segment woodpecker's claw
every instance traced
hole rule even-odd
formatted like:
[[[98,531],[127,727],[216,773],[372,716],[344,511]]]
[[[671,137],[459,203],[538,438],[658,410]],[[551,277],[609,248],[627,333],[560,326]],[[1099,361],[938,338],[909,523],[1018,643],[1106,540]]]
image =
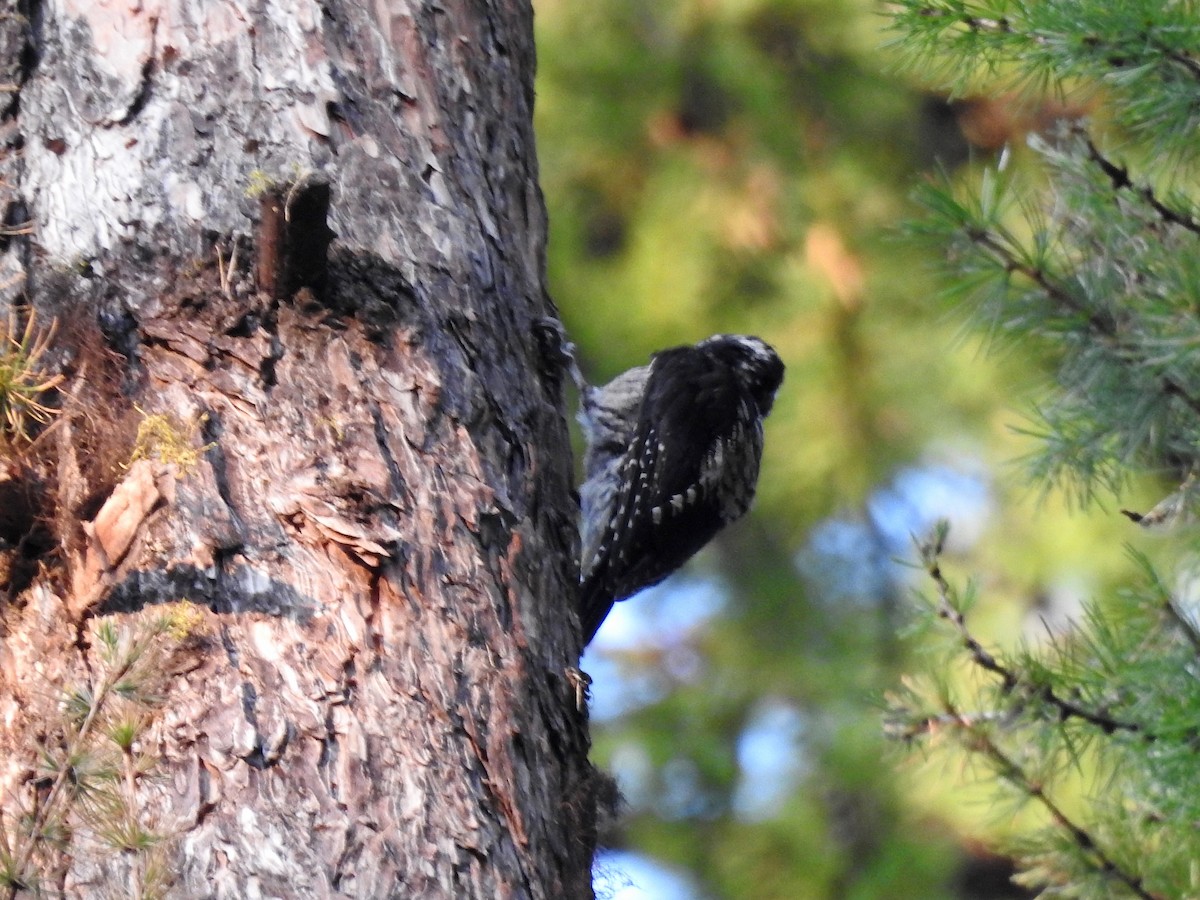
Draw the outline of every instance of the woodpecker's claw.
[[[565,669],[565,677],[574,690],[577,711],[583,712],[586,704],[591,698],[591,690],[592,678],[585,672],[575,667],[571,666]]]

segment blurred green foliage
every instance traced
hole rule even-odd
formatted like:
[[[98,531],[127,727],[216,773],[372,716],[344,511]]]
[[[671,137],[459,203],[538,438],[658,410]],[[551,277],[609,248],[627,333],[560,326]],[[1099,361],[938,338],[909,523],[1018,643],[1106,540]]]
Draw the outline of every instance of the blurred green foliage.
[[[972,546],[968,570],[996,572],[975,626],[985,635],[1014,641],[1049,596],[1093,594],[1128,570],[1119,554],[1096,560],[1097,534],[1112,546],[1127,526],[1110,516],[1081,523],[1053,493],[1042,501],[1022,490],[1004,463],[1028,451],[1030,442],[1013,430],[1047,379],[1047,368],[1019,343],[990,358],[939,294],[935,250],[903,237],[902,223],[918,215],[912,190],[941,171],[972,173],[1008,141],[1020,166],[1025,131],[1071,109],[1046,106],[1036,115],[982,98],[950,99],[922,91],[915,75],[898,76],[883,6],[869,0],[537,0],[539,161],[550,220],[549,285],[592,382],[602,382],[661,348],[725,331],[759,334],[777,347],[789,368],[771,420],[756,510],[697,559],[691,573],[716,580],[727,600],[716,616],[696,628],[609,652],[625,674],[653,685],[648,698],[593,726],[594,760],[621,777],[629,808],[603,841],[690,871],[710,896],[734,898],[950,898],[1023,896],[1007,883],[1007,863],[982,852],[976,838],[1014,825],[991,817],[981,797],[935,769],[906,768],[883,739],[879,695],[897,679],[906,650],[897,633],[909,625],[907,588],[902,580],[880,590],[831,592],[795,565],[814,527],[834,516],[869,525],[865,504],[908,466],[984,464],[995,500],[985,537]],[[778,802],[767,814],[739,811],[740,746],[758,716],[779,706],[795,715],[794,781],[780,784]]]

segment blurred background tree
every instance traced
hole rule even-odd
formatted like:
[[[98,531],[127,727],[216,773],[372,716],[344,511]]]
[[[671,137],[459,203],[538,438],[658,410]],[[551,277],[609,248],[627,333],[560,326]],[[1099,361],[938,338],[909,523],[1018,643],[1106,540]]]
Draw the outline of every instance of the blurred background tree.
[[[1027,416],[1052,389],[1056,361],[1039,343],[1013,340],[988,357],[934,268],[945,252],[945,228],[931,245],[901,238],[901,224],[920,215],[913,186],[930,181],[977,183],[987,166],[1038,170],[1025,138],[1073,124],[1094,108],[1095,97],[1048,91],[1045,77],[1020,95],[1009,80],[935,80],[972,58],[935,55],[934,46],[957,32],[911,34],[897,50],[888,6],[867,0],[537,0],[539,154],[551,225],[551,287],[592,382],[602,382],[660,349],[724,330],[758,334],[776,345],[790,368],[771,417],[757,507],[680,575],[614,610],[582,664],[593,677],[593,759],[617,777],[626,802],[597,865],[598,893],[628,898],[996,898],[1029,896],[1009,882],[1013,863],[985,847],[1026,827],[1038,811],[995,813],[988,785],[967,783],[958,758],[911,766],[883,737],[881,699],[929,642],[901,637],[923,623],[912,602],[914,587],[937,591],[896,559],[915,559],[914,535],[927,535],[941,517],[953,524],[940,558],[960,572],[986,572],[970,625],[981,639],[1036,646],[1092,598],[1125,583],[1134,564],[1117,549],[1133,528],[1112,511],[1071,515],[1068,493],[1032,490],[1011,461],[1035,450]],[[969,660],[949,663],[947,681],[979,681]],[[1121,498],[1132,509],[1151,494],[1145,487]],[[906,51],[932,66],[898,67]]]

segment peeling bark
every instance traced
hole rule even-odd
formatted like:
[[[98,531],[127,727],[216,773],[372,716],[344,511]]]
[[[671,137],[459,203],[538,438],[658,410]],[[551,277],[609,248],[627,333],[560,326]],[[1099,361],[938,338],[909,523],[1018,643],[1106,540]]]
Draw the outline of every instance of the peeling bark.
[[[139,748],[157,760],[156,775],[137,781],[138,804],[167,834],[178,897],[589,897],[595,802],[585,726],[568,673],[580,652],[574,615],[576,539],[560,362],[545,344],[555,313],[543,290],[545,225],[532,137],[532,14],[526,3],[207,2],[203,0],[26,0],[19,17],[0,18],[0,45],[22,47],[0,135],[0,209],[30,212],[37,231],[0,244],[0,299],[28,302],[65,323],[56,349],[67,379],[60,420],[0,470],[0,497],[29,497],[37,516],[0,516],[0,563],[36,572],[0,606],[0,797],[31,797],[37,790],[35,755],[62,692],[94,667],[96,621],[121,622],[158,603],[185,601],[202,610],[195,663],[172,680],[168,701]],[[54,879],[67,896],[90,896],[130,880],[126,856],[90,850],[81,824]],[[158,414],[170,420],[172,450],[142,446],[137,425]],[[53,539],[12,550],[34,521],[53,523]]]

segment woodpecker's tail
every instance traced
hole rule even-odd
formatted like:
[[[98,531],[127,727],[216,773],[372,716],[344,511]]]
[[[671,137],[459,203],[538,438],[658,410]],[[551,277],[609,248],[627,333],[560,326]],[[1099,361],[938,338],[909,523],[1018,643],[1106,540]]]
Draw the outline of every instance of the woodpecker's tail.
[[[581,583],[579,615],[583,637],[583,646],[586,647],[593,639],[612,608],[614,603],[610,592],[606,591],[599,578],[593,577]]]

